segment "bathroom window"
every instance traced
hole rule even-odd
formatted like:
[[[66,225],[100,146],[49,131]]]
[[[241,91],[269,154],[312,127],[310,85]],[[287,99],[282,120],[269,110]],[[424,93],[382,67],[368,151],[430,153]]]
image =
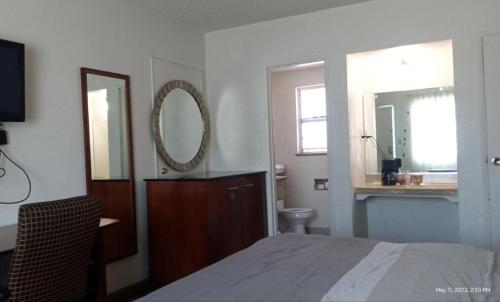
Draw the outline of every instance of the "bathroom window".
[[[327,151],[327,126],[326,103],[325,85],[315,85],[314,86],[296,87],[297,113],[298,155],[311,154],[325,154]]]

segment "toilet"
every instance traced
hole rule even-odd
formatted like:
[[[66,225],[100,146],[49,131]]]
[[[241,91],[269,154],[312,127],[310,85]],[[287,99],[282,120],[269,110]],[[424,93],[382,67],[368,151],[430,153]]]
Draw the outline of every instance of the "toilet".
[[[291,232],[299,234],[306,234],[305,226],[308,221],[313,214],[313,210],[309,208],[286,208],[279,210],[278,208],[278,213],[282,215],[285,218],[289,225]]]
[[[305,227],[307,223],[314,213],[313,209],[307,208],[285,208],[286,182],[287,179],[285,167],[284,165],[276,165],[276,188],[277,196],[276,207],[279,215],[278,220],[279,224],[279,228],[281,232],[287,231],[300,234],[306,234]],[[284,218],[286,223],[281,223],[280,218]],[[288,225],[288,230],[287,230],[286,224]]]

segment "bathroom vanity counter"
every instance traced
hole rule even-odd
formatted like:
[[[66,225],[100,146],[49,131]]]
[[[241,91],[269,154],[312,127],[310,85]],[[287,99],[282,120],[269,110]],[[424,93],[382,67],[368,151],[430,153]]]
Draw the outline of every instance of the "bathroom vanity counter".
[[[355,196],[357,200],[364,200],[370,197],[385,196],[415,197],[433,197],[444,198],[454,203],[458,202],[458,185],[455,183],[449,183],[445,184],[431,184],[409,185],[384,186],[380,184],[366,184],[362,186],[355,187]]]

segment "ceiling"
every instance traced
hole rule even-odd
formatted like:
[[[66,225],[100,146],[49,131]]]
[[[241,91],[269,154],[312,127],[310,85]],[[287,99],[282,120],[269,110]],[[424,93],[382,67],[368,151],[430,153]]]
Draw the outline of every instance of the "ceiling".
[[[312,12],[335,7],[369,1],[371,0],[125,0],[134,4],[160,13],[169,18],[175,19],[185,25],[198,31],[207,32],[266,21]]]

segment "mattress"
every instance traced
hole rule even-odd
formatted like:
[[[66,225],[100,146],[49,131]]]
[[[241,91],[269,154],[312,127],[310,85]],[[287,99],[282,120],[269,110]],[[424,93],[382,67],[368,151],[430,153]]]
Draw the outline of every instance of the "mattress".
[[[325,236],[284,234],[261,240],[250,247],[206,268],[157,290],[138,301],[311,301],[319,302],[338,301],[500,301],[500,292],[499,257],[497,253],[464,245],[427,243],[423,244],[394,244],[359,238],[345,239],[334,239]]]

